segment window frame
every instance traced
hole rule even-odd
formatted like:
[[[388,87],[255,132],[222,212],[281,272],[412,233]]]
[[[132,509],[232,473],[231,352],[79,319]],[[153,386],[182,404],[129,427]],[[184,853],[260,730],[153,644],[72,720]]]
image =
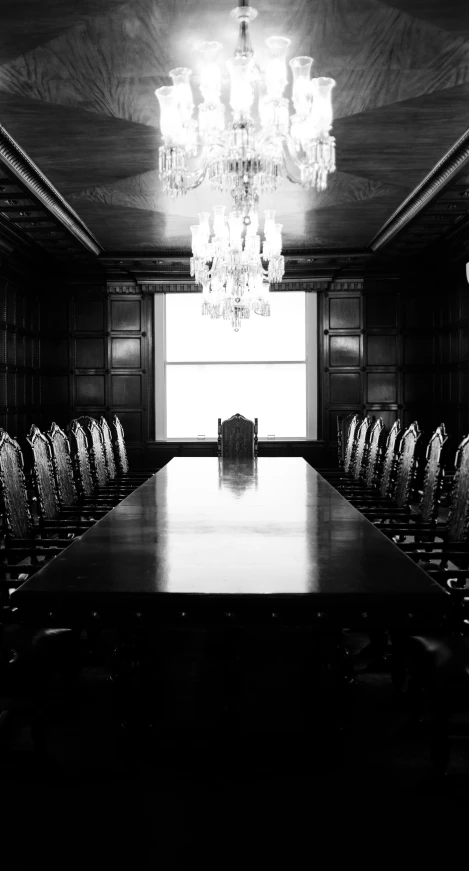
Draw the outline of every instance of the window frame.
[[[264,360],[252,361],[192,361],[196,365],[239,365],[276,364],[283,365],[305,363],[306,381],[306,437],[290,437],[289,441],[317,440],[318,414],[318,335],[317,331],[318,311],[318,296],[316,292],[305,291],[305,360],[297,361]],[[167,441],[167,409],[166,372],[167,366],[190,365],[191,361],[186,361],[166,363],[166,293],[154,293],[154,346],[155,350],[154,369],[155,431],[155,441]],[[179,441],[173,437],[170,441]]]

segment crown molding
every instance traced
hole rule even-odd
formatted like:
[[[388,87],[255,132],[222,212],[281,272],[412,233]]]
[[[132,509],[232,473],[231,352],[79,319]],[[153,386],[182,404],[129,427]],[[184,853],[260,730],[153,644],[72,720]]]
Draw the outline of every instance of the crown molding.
[[[41,204],[46,209],[54,215],[78,240],[86,249],[95,255],[99,255],[102,249],[97,241],[80,218],[56,189],[0,123],[0,161],[6,169],[11,171]]]
[[[401,204],[379,231],[370,244],[371,251],[375,252],[381,249],[415,217],[465,166],[469,161],[469,127],[457,141],[432,169],[422,181]]]

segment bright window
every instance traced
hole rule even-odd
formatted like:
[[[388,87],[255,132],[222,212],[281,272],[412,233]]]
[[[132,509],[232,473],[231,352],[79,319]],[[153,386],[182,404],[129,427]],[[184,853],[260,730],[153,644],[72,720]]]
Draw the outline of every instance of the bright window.
[[[211,439],[217,436],[217,421],[238,412],[251,419],[259,418],[259,437],[315,437],[315,410],[311,407],[316,395],[316,295],[302,292],[273,292],[271,296],[271,318],[265,318],[254,315],[243,323],[239,332],[235,334],[229,322],[201,316],[201,296],[197,294],[167,294],[155,297],[155,348],[164,347],[163,360],[157,361],[156,370],[157,438],[196,438],[199,434]],[[314,349],[310,348],[314,334]]]

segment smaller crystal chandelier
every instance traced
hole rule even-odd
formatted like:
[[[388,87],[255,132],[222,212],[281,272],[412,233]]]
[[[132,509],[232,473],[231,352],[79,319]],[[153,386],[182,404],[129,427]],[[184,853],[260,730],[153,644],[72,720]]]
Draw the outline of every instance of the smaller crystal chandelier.
[[[198,213],[199,224],[191,227],[193,256],[190,262],[191,275],[203,289],[202,315],[230,320],[235,332],[239,331],[241,321],[250,317],[251,311],[265,317],[270,315],[268,296],[270,282],[280,282],[284,273],[284,258],[281,253],[282,245],[281,224],[275,223],[275,210],[264,210],[264,240],[261,254],[261,238],[258,232],[258,215],[254,208],[245,218],[237,211],[232,211],[226,220],[224,206],[214,206],[213,231],[212,238],[208,212]],[[262,261],[268,263],[265,269]]]

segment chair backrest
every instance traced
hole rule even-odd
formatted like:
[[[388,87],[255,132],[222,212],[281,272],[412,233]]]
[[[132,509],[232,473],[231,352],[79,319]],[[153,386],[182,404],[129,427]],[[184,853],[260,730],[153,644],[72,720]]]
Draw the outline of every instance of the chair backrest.
[[[99,486],[105,486],[110,482],[110,477],[106,461],[101,430],[96,420],[87,415],[76,418],[86,434],[90,460],[91,469],[94,481]]]
[[[337,445],[339,466],[343,468],[344,466],[346,447],[350,424],[354,416],[353,412],[346,415],[337,415]]]
[[[20,446],[15,440],[11,438],[5,430],[0,429],[0,494],[3,504],[2,508],[4,516],[6,531],[6,541],[14,539],[34,539],[33,523],[28,501],[26,486],[23,469],[23,458]]]
[[[358,427],[361,421],[361,417],[358,414],[354,414],[350,421],[347,437],[345,448],[344,463],[344,469],[347,473],[351,471],[351,464],[354,458],[356,446],[356,436]]]
[[[399,419],[394,422],[387,437],[384,454],[382,472],[379,485],[379,490],[380,496],[386,497],[391,495],[393,487],[395,470],[397,459],[397,451],[402,435],[401,424]]]
[[[219,417],[218,422],[218,441],[219,455],[225,458],[239,459],[250,458],[257,456],[257,443],[258,421],[257,417],[252,422],[238,413],[223,421]]]
[[[110,479],[114,480],[117,476],[117,471],[112,440],[111,430],[104,416],[101,416],[98,423],[100,428],[105,459]]]
[[[69,441],[65,432],[53,421],[50,429],[45,434],[51,449],[51,455],[56,479],[59,502],[61,506],[75,506],[79,500],[74,478],[74,474]]]
[[[401,508],[406,508],[409,503],[411,495],[412,485],[415,468],[416,453],[418,441],[421,435],[417,422],[415,420],[403,434],[400,445],[394,492],[394,500],[397,506]]]
[[[364,480],[367,487],[370,487],[374,485],[378,476],[379,466],[381,458],[382,444],[384,439],[385,427],[382,418],[380,418],[372,424],[371,430],[369,436],[369,441],[368,450]]]
[[[356,445],[354,455],[349,470],[354,478],[358,480],[361,476],[366,466],[368,446],[368,441],[371,429],[373,423],[370,417],[366,416],[360,423],[356,431]]]
[[[448,541],[462,541],[467,542],[469,535],[469,436],[466,436],[459,445],[456,455],[455,466],[455,472],[451,494],[451,500],[448,514],[447,527]]]
[[[426,450],[426,462],[424,474],[422,494],[419,511],[420,520],[424,522],[431,522],[436,518],[438,511],[438,499],[442,475],[441,458],[442,449],[448,438],[443,422],[433,433]]]
[[[37,426],[32,425],[26,439],[30,447],[33,460],[33,476],[40,516],[41,520],[54,520],[58,518],[60,509],[49,442]]]
[[[71,442],[72,458],[75,468],[75,473],[80,495],[89,496],[94,494],[95,487],[90,463],[90,459],[88,449],[88,442],[86,434],[84,430],[76,418],[71,423],[68,428],[70,435]]]
[[[114,446],[118,469],[121,474],[127,474],[130,468],[125,443],[124,431],[121,423],[117,415],[113,415],[112,424],[114,432]]]

